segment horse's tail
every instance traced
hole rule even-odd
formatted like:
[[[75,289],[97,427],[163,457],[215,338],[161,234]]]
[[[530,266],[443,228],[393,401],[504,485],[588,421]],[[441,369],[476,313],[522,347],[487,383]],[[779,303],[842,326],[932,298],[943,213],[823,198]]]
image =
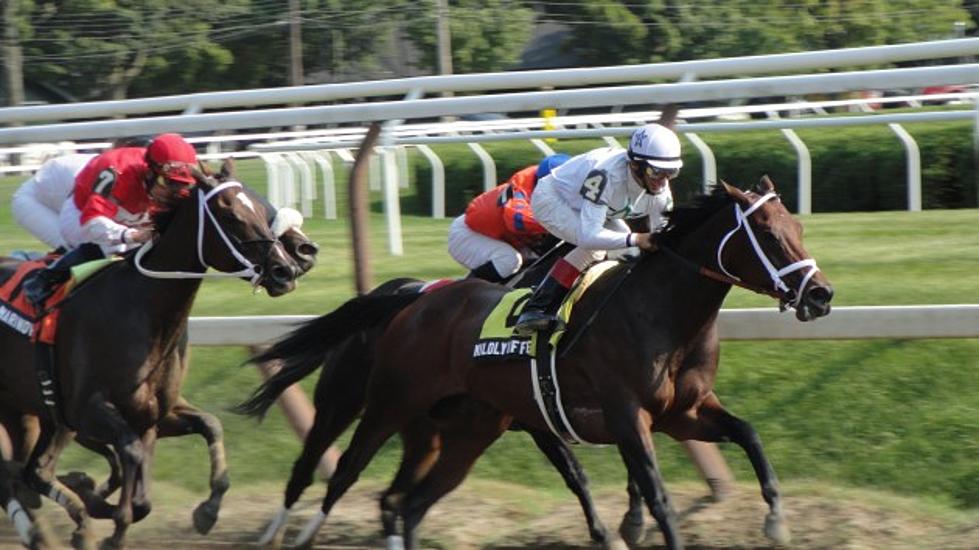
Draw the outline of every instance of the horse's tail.
[[[248,362],[257,364],[275,360],[283,362],[281,368],[256,389],[247,400],[233,407],[232,411],[239,414],[262,418],[281,393],[293,384],[299,381],[324,364],[331,352],[355,334],[384,324],[395,314],[414,302],[421,295],[417,293],[358,296],[348,301],[332,312],[306,322],[262,352],[250,358]]]

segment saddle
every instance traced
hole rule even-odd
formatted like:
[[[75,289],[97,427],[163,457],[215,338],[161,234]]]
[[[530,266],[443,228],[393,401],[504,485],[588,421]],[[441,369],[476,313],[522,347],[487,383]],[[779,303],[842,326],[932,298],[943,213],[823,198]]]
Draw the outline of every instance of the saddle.
[[[575,432],[568,421],[561,403],[555,352],[565,331],[540,332],[528,337],[514,335],[512,329],[521,311],[529,299],[531,293],[530,289],[520,289],[506,293],[484,322],[480,335],[473,348],[474,361],[493,360],[527,360],[529,365],[534,396],[543,417],[551,431],[568,443],[586,443]],[[595,265],[586,272],[558,310],[558,315],[566,324],[574,306],[594,282],[618,262],[606,261]]]
[[[22,291],[23,280],[30,274],[44,268],[57,259],[58,255],[50,254],[39,259],[24,261],[8,270],[0,266],[0,322],[33,342],[36,347],[36,370],[43,401],[55,422],[64,423],[64,417],[57,401],[58,385],[55,376],[53,349],[56,335],[60,310],[59,306],[76,286],[111,263],[111,260],[101,260],[80,265],[72,269],[72,275],[67,282],[59,286],[45,302],[39,311],[27,300]]]

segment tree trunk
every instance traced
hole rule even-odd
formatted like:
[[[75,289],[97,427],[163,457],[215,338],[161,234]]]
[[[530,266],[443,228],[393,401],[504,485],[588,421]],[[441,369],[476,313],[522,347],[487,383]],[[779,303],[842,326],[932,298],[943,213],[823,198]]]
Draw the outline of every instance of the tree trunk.
[[[20,34],[17,26],[18,20],[18,0],[0,0],[2,4],[3,24],[3,43],[2,48],[4,61],[3,65],[4,73],[4,82],[7,92],[7,106],[16,106],[24,103],[23,59],[20,41]]]

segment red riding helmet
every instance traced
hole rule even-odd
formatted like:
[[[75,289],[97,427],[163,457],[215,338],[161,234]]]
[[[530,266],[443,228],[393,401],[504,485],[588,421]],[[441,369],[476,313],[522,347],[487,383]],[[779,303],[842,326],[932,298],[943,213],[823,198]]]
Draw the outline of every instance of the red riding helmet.
[[[167,179],[190,185],[196,182],[191,170],[197,163],[196,150],[183,137],[174,133],[166,133],[158,136],[147,146],[146,157],[155,171]]]

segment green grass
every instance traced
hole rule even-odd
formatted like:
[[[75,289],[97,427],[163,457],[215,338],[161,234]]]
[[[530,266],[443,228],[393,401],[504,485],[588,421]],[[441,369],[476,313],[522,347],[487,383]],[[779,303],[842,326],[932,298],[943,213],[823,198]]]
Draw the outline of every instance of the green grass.
[[[875,341],[725,342],[717,390],[727,407],[755,425],[781,478],[789,482],[887,491],[966,509],[979,509],[979,341],[975,340]],[[975,210],[822,214],[801,217],[806,229],[806,246],[835,287],[837,306],[974,303],[979,295],[979,213]],[[200,348],[193,350],[193,365],[183,393],[193,402],[219,415],[225,424],[229,459],[235,484],[285,480],[300,446],[276,409],[261,426],[225,412],[260,380],[255,370],[236,366],[246,357],[243,349]],[[206,281],[194,309],[194,315],[322,314],[332,309],[354,294],[347,218],[328,222],[317,217],[306,222],[309,234],[322,245],[320,265],[301,281],[299,290],[278,300],[252,293],[239,281]],[[382,215],[372,214],[372,246],[375,283],[396,276],[435,278],[463,274],[445,252],[445,236],[449,221],[410,216],[404,218],[405,256],[388,255]],[[475,477],[502,479],[563,494],[564,485],[524,434],[507,434],[476,464]],[[204,489],[207,477],[206,450],[201,440],[164,440],[157,448],[156,477],[192,489]],[[624,471],[615,449],[585,447],[578,452],[596,486],[624,485]],[[11,221],[8,204],[18,177],[0,179],[0,253],[19,248],[37,249],[37,243]],[[696,475],[676,445],[658,436],[658,452],[666,479],[693,479]],[[364,475],[374,480],[389,478],[398,459],[398,442],[390,442]],[[771,300],[735,288],[724,307],[775,307]],[[74,449],[66,456],[65,466],[103,472],[100,460]],[[741,480],[753,478],[743,454],[734,447],[723,450]],[[241,176],[246,182],[261,182],[265,172],[258,163],[241,163]],[[309,390],[316,376],[304,382]]]

